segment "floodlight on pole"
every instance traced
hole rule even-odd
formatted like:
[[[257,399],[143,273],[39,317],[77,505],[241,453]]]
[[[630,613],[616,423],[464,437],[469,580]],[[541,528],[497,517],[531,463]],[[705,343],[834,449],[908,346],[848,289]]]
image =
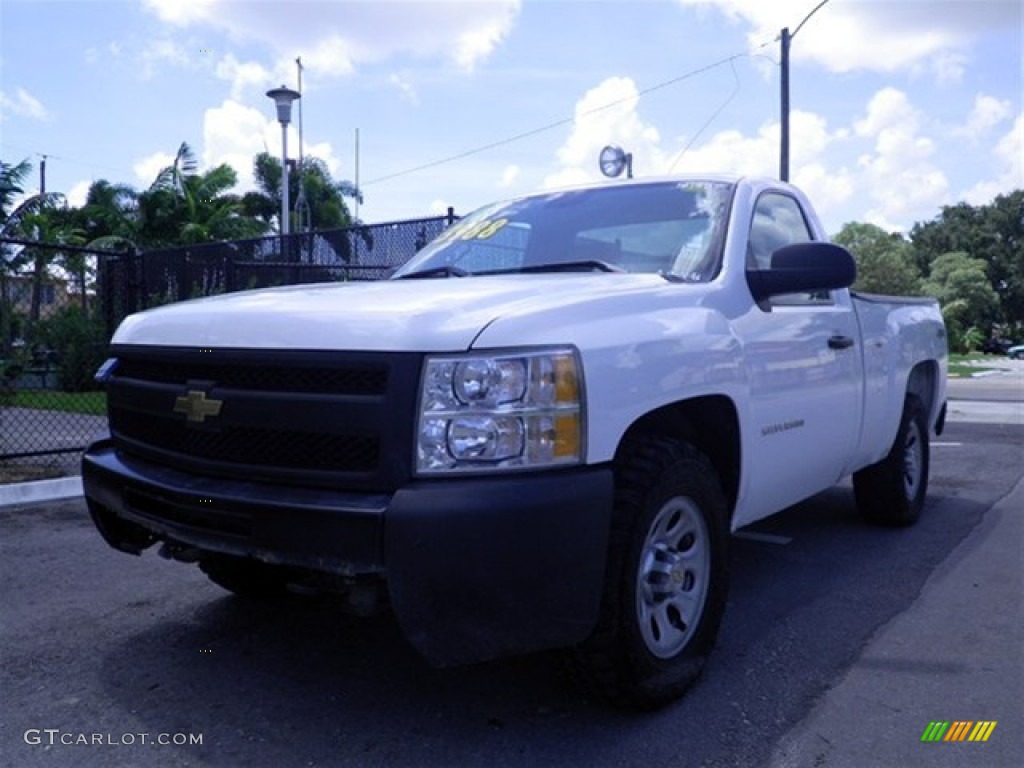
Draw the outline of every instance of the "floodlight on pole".
[[[627,173],[627,178],[633,178],[632,163],[633,158],[631,153],[627,153],[620,147],[613,145],[608,145],[603,148],[599,156],[599,166],[603,175],[610,178],[615,178],[621,175],[624,169]]]
[[[300,98],[301,94],[283,85],[280,87],[269,91],[265,94],[275,102],[277,113],[277,118],[282,127],[282,198],[280,234],[287,235],[289,231],[289,199],[287,149],[287,128],[291,120],[292,103]]]

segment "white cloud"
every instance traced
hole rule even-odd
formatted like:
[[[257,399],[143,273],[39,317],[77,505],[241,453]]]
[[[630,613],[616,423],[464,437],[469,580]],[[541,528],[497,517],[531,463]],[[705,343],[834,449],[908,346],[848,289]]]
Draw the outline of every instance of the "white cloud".
[[[762,123],[756,136],[747,136],[736,130],[720,131],[705,143],[689,149],[674,161],[672,169],[683,172],[712,172],[759,176],[777,176],[779,171],[780,125],[776,120]],[[794,109],[790,115],[790,157],[791,177],[796,178],[800,168],[817,162],[827,148],[836,138],[829,132],[825,119],[817,114]]]
[[[328,75],[348,75],[354,70],[352,45],[343,37],[339,34],[333,34],[328,37],[315,42],[313,49],[306,57],[306,61],[304,65],[315,71]]]
[[[856,135],[874,140],[874,151],[863,155],[859,161],[865,188],[871,196],[875,205],[864,215],[866,220],[889,229],[904,229],[916,219],[929,215],[948,199],[949,183],[943,171],[931,161],[937,147],[932,139],[921,134],[922,116],[903,92],[892,88],[884,88],[873,96],[868,105],[866,116],[853,124]]]
[[[0,92],[0,121],[6,119],[8,113],[37,120],[44,120],[49,117],[49,113],[42,103],[23,88],[19,87],[13,97],[9,96],[5,92]]]
[[[281,147],[280,125],[270,116],[259,110],[228,99],[218,107],[207,109],[204,116],[202,162],[204,167],[209,168],[225,163],[231,165],[238,174],[239,183],[237,188],[240,192],[255,188],[253,176],[253,157],[264,150],[279,156]],[[290,150],[297,146],[296,138],[290,129],[289,136]]]
[[[230,99],[241,100],[250,86],[261,89],[269,87],[274,81],[272,73],[256,62],[240,62],[231,54],[227,54],[216,65],[216,76],[221,79],[231,81]]]
[[[460,2],[435,3],[382,0],[375,2],[322,2],[307,0],[285,3],[208,0],[184,3],[179,0],[145,0],[144,6],[162,20],[177,27],[207,27],[223,31],[235,42],[260,44],[272,49],[281,60],[294,61],[295,52],[300,51],[311,73],[332,76],[349,74],[357,64],[380,61],[399,53],[425,57],[444,57],[468,72],[493,52],[509,33],[520,10],[521,0],[464,0]]]
[[[343,165],[341,159],[336,155],[333,146],[328,142],[321,142],[312,144],[306,144],[304,148],[304,155],[315,157],[323,161],[336,181],[342,181],[341,175],[343,170]],[[296,145],[296,154],[298,150]]]
[[[975,0],[971,2],[946,2],[942,0],[901,0],[897,2],[832,2],[818,10],[797,33],[798,26],[816,4],[803,0],[676,0],[682,5],[717,10],[734,22],[746,24],[752,28],[747,39],[753,49],[767,43],[778,49],[775,41],[785,26],[795,35],[790,51],[793,61],[817,61],[832,71],[843,72],[860,69],[885,72],[930,69],[941,82],[957,81],[962,75],[966,60],[962,51],[985,31],[1012,28],[1020,24],[1019,4],[1010,0]]]
[[[954,129],[954,133],[968,138],[976,142],[983,138],[993,129],[1013,114],[1013,108],[1010,100],[1002,100],[983,94],[977,94],[974,105],[965,125]]]
[[[994,180],[980,182],[972,187],[963,197],[972,205],[981,205],[989,203],[999,194],[1006,194],[1014,190],[1024,188],[1024,115],[1018,115],[1010,131],[999,140],[992,151],[993,160],[1000,171]]]
[[[179,0],[143,0],[143,6],[151,10],[162,20],[178,26],[183,26],[209,18],[217,4],[216,0],[190,0],[186,3]]]
[[[668,159],[660,147],[660,135],[656,128],[643,122],[636,113],[639,97],[635,83],[631,78],[611,77],[587,92],[576,104],[574,123],[569,137],[557,152],[560,169],[544,178],[543,186],[548,188],[583,183],[601,178],[597,162],[601,147],[615,143],[634,155],[634,171],[639,175],[662,171]]]
[[[202,162],[204,169],[227,163],[238,173],[238,184],[235,189],[239,193],[256,188],[253,173],[253,158],[261,152],[266,151],[276,157],[281,157],[281,125],[271,116],[259,110],[228,99],[218,107],[207,109],[204,117]],[[304,154],[322,159],[331,174],[338,180],[343,165],[329,142],[307,143],[303,146]],[[288,129],[288,154],[291,159],[297,158],[299,153],[297,127],[294,121]]]
[[[519,0],[505,4],[498,15],[481,14],[478,23],[461,33],[455,51],[455,60],[463,70],[472,71],[478,62],[488,57],[507,35],[513,26],[520,7]]]
[[[80,207],[84,206],[86,201],[88,192],[92,182],[88,181],[79,181],[72,186],[65,196],[68,204],[73,207]]]
[[[147,187],[152,184],[159,172],[173,163],[175,158],[174,155],[162,152],[157,152],[138,160],[133,165],[133,169],[138,179]]]
[[[419,105],[419,98],[412,84],[406,79],[396,74],[392,74],[389,78],[389,83],[398,89],[403,100],[415,105]]]

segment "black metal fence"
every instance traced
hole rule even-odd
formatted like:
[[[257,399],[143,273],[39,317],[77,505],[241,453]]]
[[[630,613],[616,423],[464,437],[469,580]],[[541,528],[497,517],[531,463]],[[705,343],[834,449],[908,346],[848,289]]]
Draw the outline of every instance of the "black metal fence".
[[[255,288],[313,282],[384,279],[456,220],[451,208],[446,216],[231,242],[214,243],[150,252],[117,253],[7,239],[0,243],[7,255],[17,255],[25,265],[22,272],[0,274],[0,309],[5,316],[0,323],[0,483],[14,472],[13,465],[48,455],[53,463],[77,463],[77,454],[106,429],[105,394],[95,388],[92,375],[105,356],[108,340],[122,318],[136,311],[181,300]]]
[[[124,316],[140,310],[177,301],[235,291],[301,283],[384,279],[456,220],[450,208],[447,216],[237,241],[205,244],[144,253],[108,254],[102,260],[99,273],[99,292],[103,299],[104,320],[110,334]]]

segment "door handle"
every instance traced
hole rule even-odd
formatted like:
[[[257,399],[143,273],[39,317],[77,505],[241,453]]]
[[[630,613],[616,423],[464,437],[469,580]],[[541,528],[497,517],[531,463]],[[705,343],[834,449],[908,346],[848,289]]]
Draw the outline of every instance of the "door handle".
[[[852,347],[854,344],[854,339],[848,336],[838,335],[834,335],[829,338],[828,343],[829,348],[837,350],[846,349]]]

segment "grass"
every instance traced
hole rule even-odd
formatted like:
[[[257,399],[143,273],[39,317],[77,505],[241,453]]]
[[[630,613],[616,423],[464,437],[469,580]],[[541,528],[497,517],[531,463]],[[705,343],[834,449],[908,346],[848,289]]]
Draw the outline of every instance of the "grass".
[[[990,367],[985,364],[992,358],[980,353],[972,353],[968,354],[949,354],[949,377],[970,377],[977,373],[985,371],[998,370],[997,368]]]
[[[40,410],[47,410],[94,415],[106,415],[106,394],[102,392],[92,392],[70,393],[45,390],[36,391],[20,391],[15,394],[13,401],[10,405],[16,407]]]

